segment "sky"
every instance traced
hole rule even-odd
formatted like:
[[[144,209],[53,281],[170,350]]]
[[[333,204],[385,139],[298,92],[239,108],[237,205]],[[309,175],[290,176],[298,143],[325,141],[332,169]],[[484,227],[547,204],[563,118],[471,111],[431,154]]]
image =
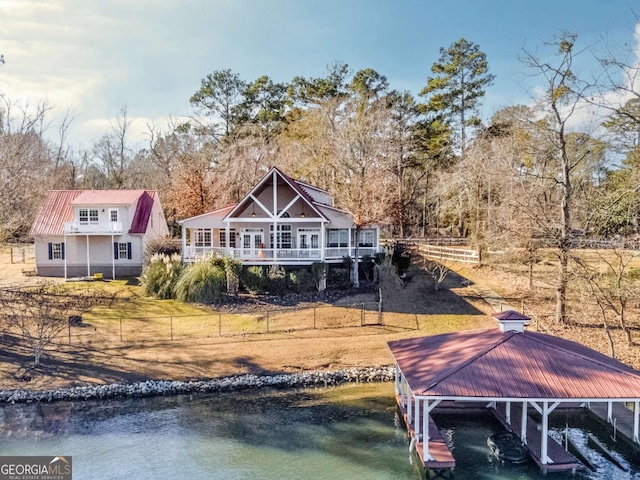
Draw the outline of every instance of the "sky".
[[[477,44],[486,55],[496,82],[488,88],[481,114],[485,120],[502,107],[530,101],[536,80],[526,76],[519,60],[524,48],[533,52],[565,30],[578,34],[580,47],[601,43],[637,52],[640,6],[637,0],[386,0],[0,0],[0,52],[7,62],[0,66],[0,91],[9,101],[23,105],[45,100],[52,106],[50,136],[56,138],[56,126],[68,109],[75,117],[68,132],[70,145],[87,147],[109,129],[110,122],[125,105],[133,122],[131,142],[144,144],[147,123],[164,124],[169,116],[180,117],[193,114],[188,98],[199,89],[201,79],[216,70],[231,69],[248,82],[266,74],[276,81],[287,82],[296,76],[319,77],[336,61],[346,62],[354,71],[370,67],[387,77],[391,88],[418,94],[425,84],[441,47],[447,47],[462,37]]]

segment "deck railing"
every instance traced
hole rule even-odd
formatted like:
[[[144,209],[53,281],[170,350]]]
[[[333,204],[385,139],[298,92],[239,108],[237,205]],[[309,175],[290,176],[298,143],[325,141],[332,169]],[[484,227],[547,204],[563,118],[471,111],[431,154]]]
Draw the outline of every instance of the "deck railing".
[[[190,262],[195,261],[206,257],[213,254],[226,255],[239,259],[246,262],[262,262],[267,261],[276,262],[281,261],[306,263],[323,260],[338,260],[348,256],[355,257],[355,247],[349,248],[325,248],[323,256],[323,250],[319,248],[293,249],[243,248],[207,247],[186,246],[183,256],[185,262]],[[360,247],[358,253],[361,258],[368,255],[373,256],[379,249],[375,247]]]
[[[64,222],[64,234],[121,234],[123,231],[123,222],[104,222],[96,224],[82,224],[78,222]]]

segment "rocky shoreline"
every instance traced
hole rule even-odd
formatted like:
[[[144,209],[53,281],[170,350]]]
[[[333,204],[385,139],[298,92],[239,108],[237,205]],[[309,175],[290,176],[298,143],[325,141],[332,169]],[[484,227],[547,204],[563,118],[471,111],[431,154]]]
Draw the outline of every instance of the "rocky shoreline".
[[[0,390],[0,403],[21,403],[86,400],[160,396],[201,393],[225,392],[267,387],[278,388],[291,388],[332,386],[348,383],[384,382],[394,380],[394,367],[371,368],[354,368],[331,371],[315,371],[289,374],[265,375],[244,374],[214,379],[186,381],[152,380],[127,384],[121,383],[56,389],[43,391],[21,390]]]

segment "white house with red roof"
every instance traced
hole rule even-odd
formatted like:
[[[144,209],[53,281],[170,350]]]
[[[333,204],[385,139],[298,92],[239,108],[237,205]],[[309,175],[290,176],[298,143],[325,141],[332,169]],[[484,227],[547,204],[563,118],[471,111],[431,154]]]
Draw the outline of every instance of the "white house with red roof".
[[[55,190],[49,191],[35,218],[30,234],[35,240],[36,271],[38,275],[65,277],[89,276],[99,273],[108,278],[140,275],[142,268],[144,250],[149,239],[168,236],[169,232],[157,191],[138,190]]]
[[[379,228],[375,226],[357,229],[353,217],[349,212],[335,208],[331,194],[325,190],[291,178],[274,166],[251,191],[237,204],[180,221],[182,228],[183,258],[184,262],[193,262],[213,253],[232,256],[239,259],[244,265],[309,265],[315,262],[340,263],[345,256],[355,258],[357,246],[358,257],[371,256],[380,250]]]

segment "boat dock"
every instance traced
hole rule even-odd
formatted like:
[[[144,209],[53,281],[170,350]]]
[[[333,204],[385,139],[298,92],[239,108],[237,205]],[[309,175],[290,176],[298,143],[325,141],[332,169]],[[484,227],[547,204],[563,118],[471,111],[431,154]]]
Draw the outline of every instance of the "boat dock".
[[[543,463],[541,458],[542,440],[542,433],[538,430],[536,421],[529,415],[527,419],[526,438],[526,446],[532,459],[544,473],[549,472],[566,471],[570,471],[574,472],[581,464],[577,459],[568,452],[551,437],[547,437],[547,456],[551,461],[548,463]],[[520,436],[520,432],[519,428],[522,423],[522,408],[516,404],[512,404],[510,410],[510,417],[511,423],[507,423],[505,412],[505,404],[500,403],[492,410],[495,416],[502,424],[506,429]]]
[[[590,402],[588,409],[596,418],[606,425],[611,425],[615,431],[615,435],[621,436],[631,445],[640,451],[640,443],[634,437],[634,422],[636,421],[634,417],[634,411],[617,402],[612,402],[609,411],[609,404],[605,402]]]
[[[400,396],[397,396],[397,402],[402,418],[411,438],[411,443],[415,445],[416,451],[425,469],[427,478],[451,478],[451,472],[455,465],[455,460],[431,416],[428,419],[428,453],[430,458],[425,460],[423,437],[421,433],[416,441],[416,431],[408,420],[408,415],[406,410],[403,406]]]

